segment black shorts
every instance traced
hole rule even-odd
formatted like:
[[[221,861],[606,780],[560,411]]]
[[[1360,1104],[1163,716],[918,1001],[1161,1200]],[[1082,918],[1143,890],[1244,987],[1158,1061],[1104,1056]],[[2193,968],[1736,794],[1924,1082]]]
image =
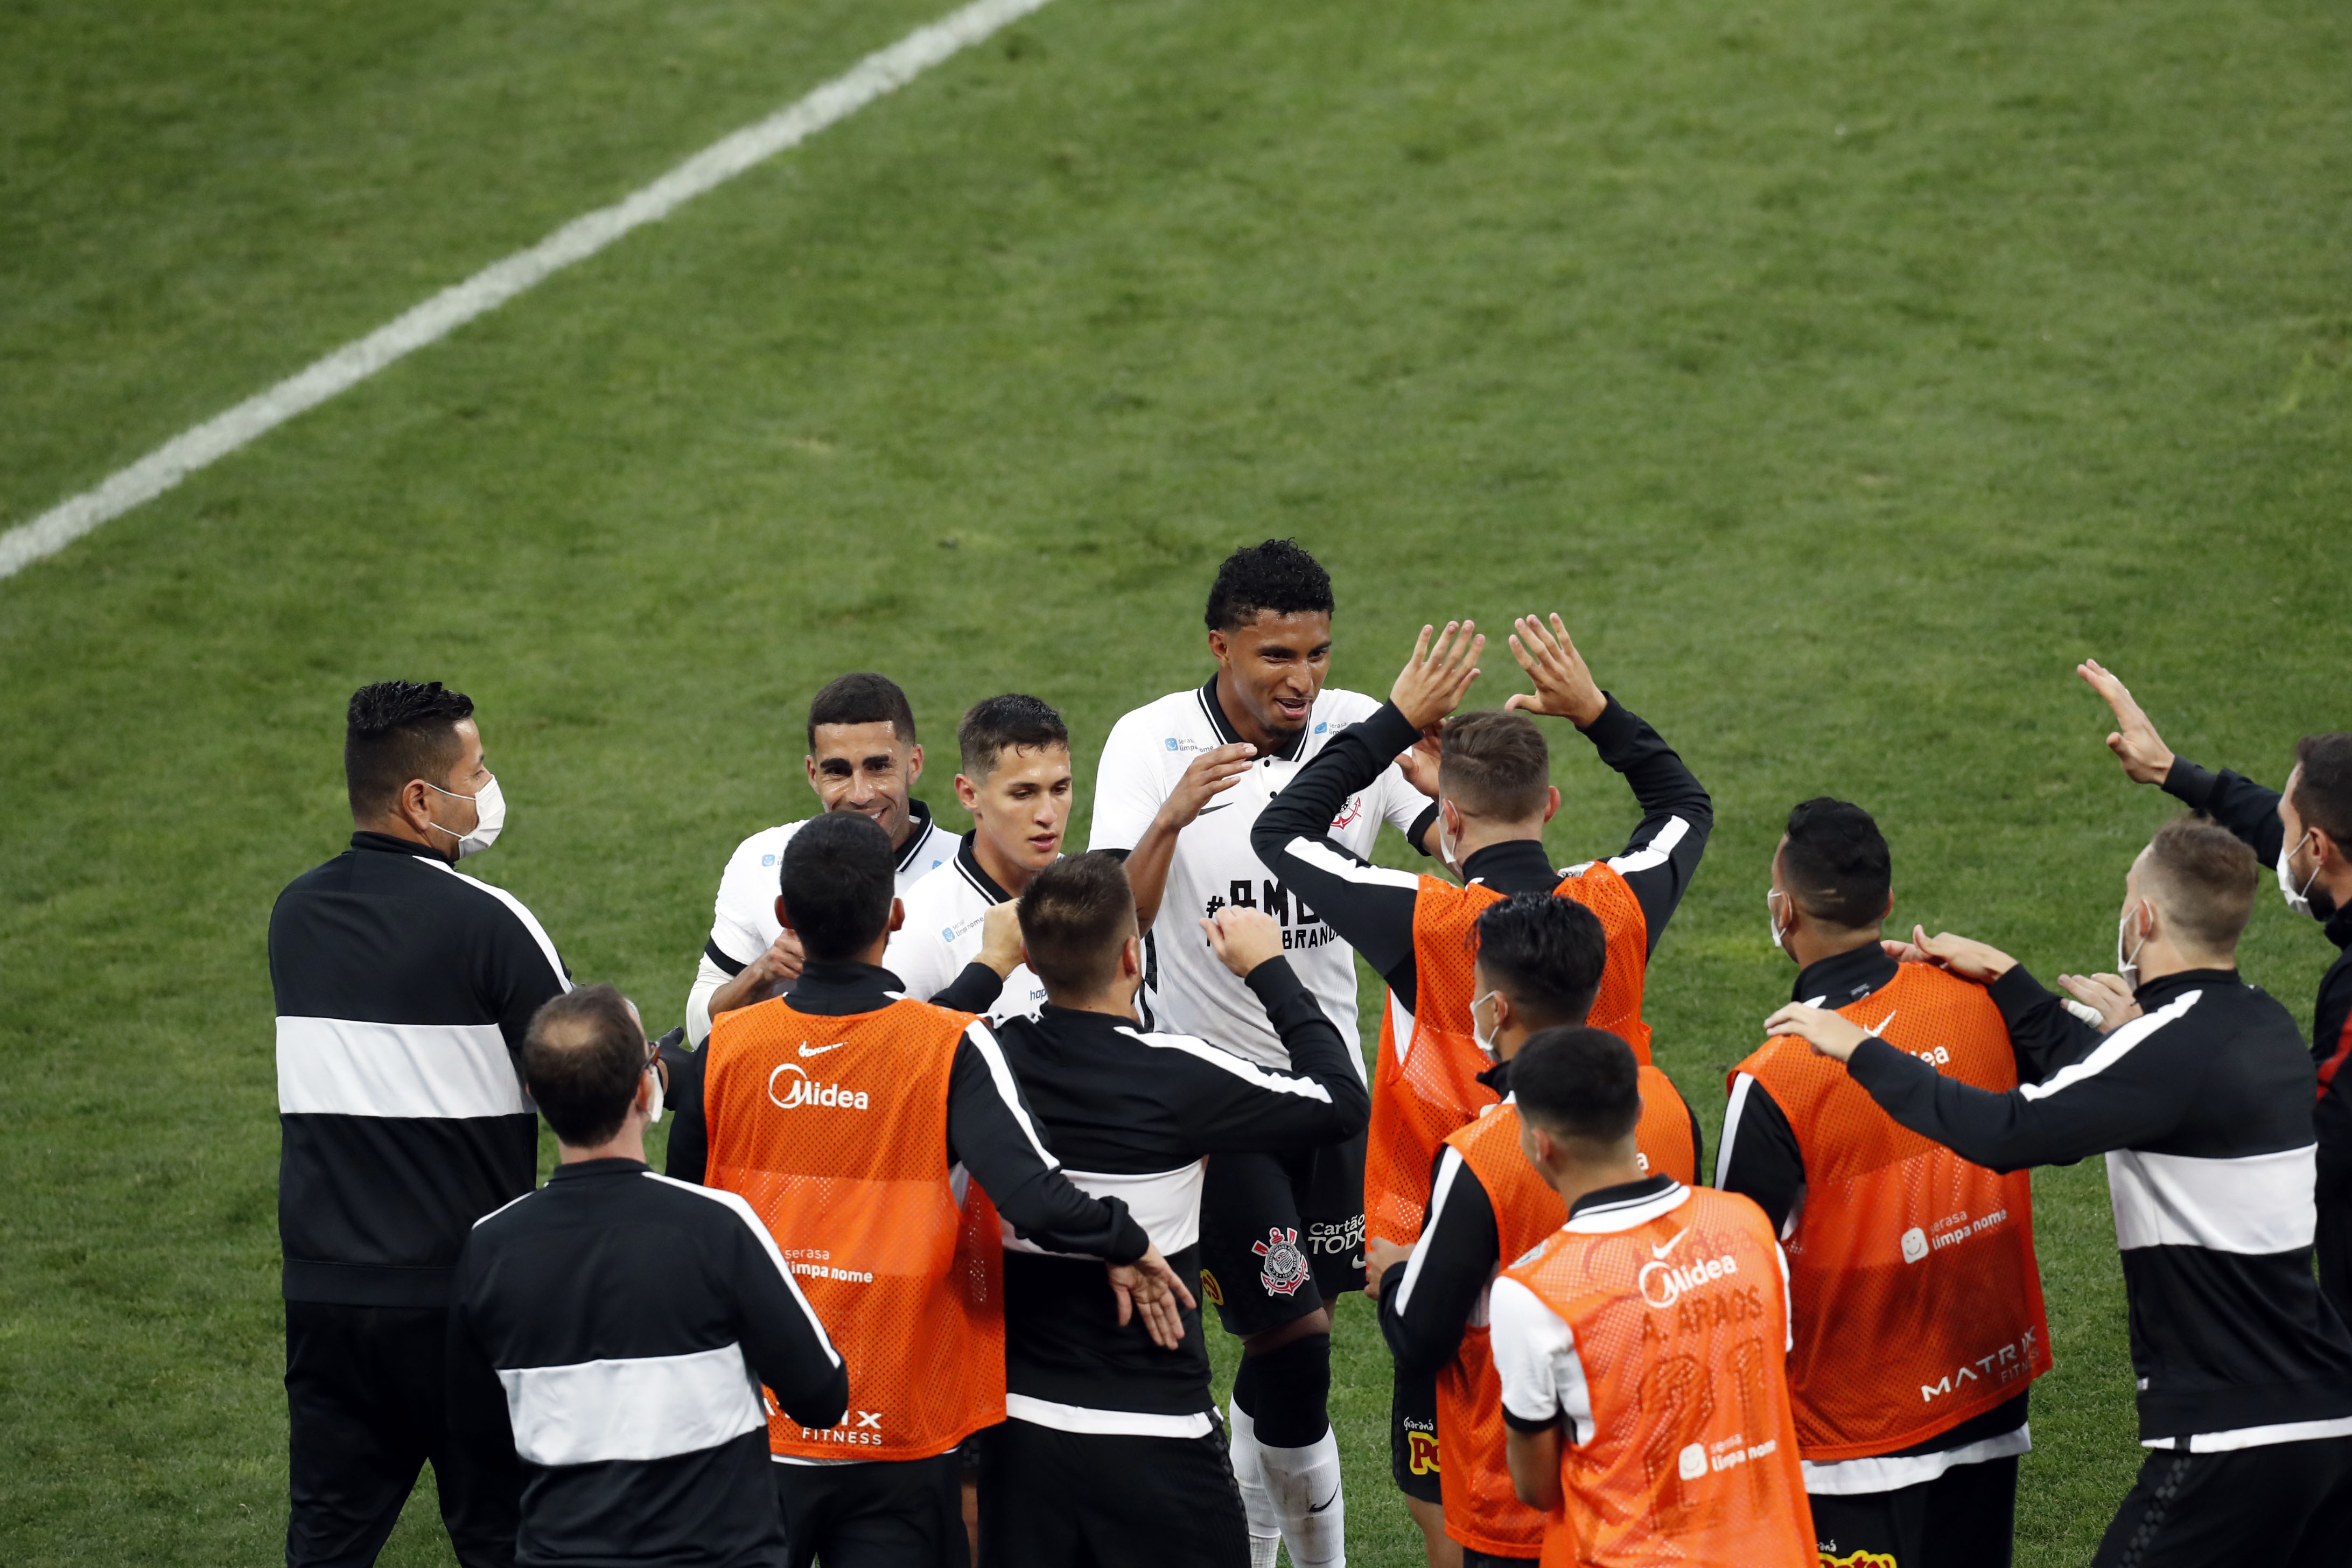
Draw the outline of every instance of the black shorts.
[[[1363,1136],[1341,1143],[1283,1155],[1262,1153],[1218,1154],[1209,1160],[1203,1192],[1201,1229],[1202,1288],[1227,1332],[1244,1337],[1281,1326],[1321,1308],[1331,1298],[1364,1288]]]
[[[1433,1504],[1442,1504],[1439,1445],[1436,1426],[1435,1374],[1413,1378],[1399,1371],[1393,1375],[1391,1412],[1391,1471],[1396,1486],[1410,1498]]]
[[[2094,1559],[2095,1568],[2338,1568],[2347,1558],[2347,1531],[2352,1531],[2352,1436],[2209,1453],[2150,1450]]]
[[[808,1568],[819,1558],[827,1568],[968,1568],[969,1551],[961,1509],[960,1450],[921,1459],[812,1466],[772,1464],[787,1538],[787,1560],[793,1568]]]
[[[1221,1427],[1200,1438],[1072,1434],[1014,1418],[993,1430],[982,1456],[980,1539],[982,1568],[1022,1568],[1083,1563],[1100,1568],[1156,1568],[1162,1563],[1203,1568],[1247,1568],[1251,1557],[1246,1521]]]
[[[1950,1468],[1934,1480],[1880,1492],[1809,1497],[1820,1556],[1825,1563],[1894,1563],[1898,1568],[2008,1568],[2011,1563],[2019,1460],[2013,1455]]]

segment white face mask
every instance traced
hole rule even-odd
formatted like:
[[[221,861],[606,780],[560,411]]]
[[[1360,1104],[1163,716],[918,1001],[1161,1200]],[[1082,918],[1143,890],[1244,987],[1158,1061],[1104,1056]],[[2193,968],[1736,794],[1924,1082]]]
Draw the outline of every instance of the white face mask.
[[[1484,1026],[1480,1026],[1478,1010],[1481,1005],[1493,1000],[1497,994],[1489,990],[1472,1000],[1470,1014],[1474,1038],[1490,1063],[1500,1060],[1495,1036],[1498,1025]]]
[[[1767,889],[1768,929],[1771,942],[1775,949],[1785,952],[1784,931],[1775,913],[1774,900],[1787,896],[1777,889]]]
[[[2119,921],[2116,943],[2116,972],[2128,989],[2137,991],[2138,984],[2137,952],[2145,948],[2147,938],[2143,937],[2126,953],[2125,946],[2126,934],[2134,918],[2136,908],[2126,911]]]
[[[2295,885],[2290,867],[2292,854],[2309,839],[2309,829],[2294,845],[2283,847],[2276,866],[2277,879],[2281,893],[2288,908],[2296,913],[2315,919],[2325,918],[2314,909],[2309,893],[2318,876],[2320,868],[2315,862],[2311,872],[2299,888]]]
[[[497,777],[493,774],[480,791],[469,797],[429,784],[436,792],[457,798],[470,798],[477,807],[478,822],[473,830],[462,836],[449,835],[457,838],[457,856],[460,860],[490,847],[500,833],[506,817],[506,806]],[[436,830],[448,834],[449,830],[432,824]]]
[[[656,1061],[648,1064],[647,1074],[653,1083],[648,1116],[648,1125],[658,1125],[664,1113],[665,1099],[662,1075]]]
[[[1442,862],[1457,874],[1461,874],[1461,868],[1455,854],[1455,840],[1447,827],[1444,810],[1441,805],[1437,826],[1439,858]]]

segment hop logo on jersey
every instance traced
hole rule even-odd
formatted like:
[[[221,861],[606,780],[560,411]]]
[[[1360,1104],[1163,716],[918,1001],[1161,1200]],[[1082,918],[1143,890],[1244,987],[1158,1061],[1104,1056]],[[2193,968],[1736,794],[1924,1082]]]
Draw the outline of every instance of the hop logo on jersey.
[[[1821,1568],[1898,1568],[1897,1558],[1890,1554],[1858,1549],[1843,1556],[1832,1556],[1826,1550],[1820,1553]]]
[[[1260,1274],[1261,1283],[1270,1294],[1291,1297],[1309,1279],[1310,1268],[1304,1252],[1297,1246],[1297,1230],[1270,1226],[1266,1242],[1254,1243],[1251,1250],[1265,1260]]]

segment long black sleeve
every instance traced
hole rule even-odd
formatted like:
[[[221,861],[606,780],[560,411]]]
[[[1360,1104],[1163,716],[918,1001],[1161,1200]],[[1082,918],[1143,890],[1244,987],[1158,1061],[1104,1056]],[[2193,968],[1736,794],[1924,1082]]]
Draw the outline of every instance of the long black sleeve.
[[[671,1121],[665,1173],[673,1179],[704,1184],[708,1154],[708,1128],[703,1092],[709,1045],[691,1052],[666,1042],[661,1053],[670,1073],[666,1096]]]
[[[951,1068],[947,1129],[950,1161],[962,1163],[1019,1236],[1048,1249],[1127,1264],[1141,1257],[1151,1243],[1119,1198],[1095,1199],[1070,1183],[1046,1151],[1016,1080],[985,1025],[976,1023],[960,1037]]]
[[[2097,1027],[2078,1017],[2063,1006],[2063,999],[2042,985],[2019,963],[1988,987],[1988,994],[2000,1011],[2009,1032],[2021,1082],[2041,1082],[2089,1056],[2105,1037]]]
[[[1697,868],[1712,827],[1712,799],[1677,754],[1649,724],[1609,696],[1602,714],[1579,731],[1593,744],[1601,761],[1624,777],[1643,814],[1622,852],[1610,862],[1636,894],[1643,910],[1650,951],[1654,949]]]
[[[2281,794],[2228,770],[2212,772],[2178,754],[2160,788],[2193,809],[2209,815],[2250,846],[2264,867],[2274,864],[2284,845],[2284,826],[2276,814]]]
[[[1454,1148],[1442,1147],[1433,1179],[1433,1198],[1411,1260],[1392,1266],[1382,1278],[1379,1312],[1381,1328],[1401,1373],[1417,1376],[1433,1373],[1455,1357],[1468,1320],[1499,1265],[1499,1234],[1490,1198],[1474,1172]]]
[[[1414,978],[1412,928],[1419,879],[1408,873],[1377,868],[1329,837],[1328,826],[1350,796],[1370,785],[1397,755],[1417,742],[1420,733],[1391,703],[1384,703],[1371,716],[1339,731],[1260,813],[1252,829],[1252,848],[1278,880],[1312,909],[1408,1003]]]
[[[444,1373],[446,1419],[457,1459],[474,1475],[495,1476],[513,1472],[517,1460],[509,1412],[502,1384],[464,1308],[468,1294],[462,1289],[454,1293],[447,1316]]]
[[[988,966],[975,960],[968,963],[948,986],[928,999],[935,1005],[955,1011],[983,1015],[1000,999],[1004,979]]]
[[[719,1260],[738,1310],[739,1342],[748,1362],[786,1415],[804,1427],[819,1431],[832,1429],[845,1415],[849,1390],[846,1367],[768,1237],[752,1233],[748,1223],[738,1226],[730,1254]]]
[[[1789,1217],[1807,1184],[1801,1145],[1784,1112],[1760,1081],[1742,1073],[1736,1085],[1722,1134],[1715,1184],[1722,1190],[1748,1197],[1762,1208],[1778,1234],[1786,1235]]]
[[[1202,1059],[1188,1075],[1188,1093],[1181,1109],[1184,1133],[1204,1152],[1277,1152],[1341,1143],[1363,1130],[1369,1119],[1370,1097],[1348,1042],[1328,1020],[1286,959],[1274,958],[1251,970],[1244,982],[1264,1005],[1289,1055],[1294,1069],[1286,1074],[1219,1053],[1220,1060]]]

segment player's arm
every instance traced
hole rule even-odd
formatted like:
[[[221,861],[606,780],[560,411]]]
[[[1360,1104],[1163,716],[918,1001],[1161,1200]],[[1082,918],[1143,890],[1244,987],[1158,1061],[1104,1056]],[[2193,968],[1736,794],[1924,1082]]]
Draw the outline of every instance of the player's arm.
[[[1151,735],[1147,709],[1122,717],[1108,738],[1097,766],[1088,848],[1118,854],[1124,860],[1136,900],[1139,930],[1149,932],[1157,916],[1179,835],[1215,796],[1231,788],[1246,772],[1255,749],[1239,743],[1211,748],[1194,756],[1171,789],[1166,783],[1166,752],[1154,746],[1174,747],[1174,740]]]
[[[670,1125],[666,1158],[666,1174],[674,1179],[705,1185],[708,1149],[707,1118],[704,1099],[705,1070],[709,1052],[707,1045],[701,1049],[688,1051],[666,1045],[662,1053],[669,1073],[665,1099],[669,1110]]]
[[[1777,1235],[1787,1235],[1789,1218],[1804,1189],[1806,1178],[1801,1146],[1784,1112],[1762,1084],[1745,1072],[1735,1075],[1718,1151],[1714,1184],[1720,1189],[1749,1197],[1765,1212]]]
[[[1468,1320],[1499,1264],[1499,1234],[1490,1199],[1481,1182],[1454,1148],[1444,1145],[1434,1169],[1432,1192],[1420,1237],[1406,1258],[1380,1270],[1378,1284],[1380,1326],[1399,1370],[1412,1376],[1434,1373],[1455,1358]]]
[[[1769,1032],[1803,1037],[1823,1054],[1844,1059],[1849,1073],[1896,1122],[1976,1163],[2001,1173],[2073,1161],[2161,1138],[2175,1127],[2196,1091],[2198,1074],[2162,1047],[2098,1051],[2043,1081],[2002,1093],[1982,1089],[1940,1074],[1929,1065],[1829,1011],[1792,1003],[1768,1020]]]
[[[1022,961],[1016,900],[992,906],[984,916],[981,953],[966,964],[949,985],[928,998],[933,1005],[957,1011],[984,1014],[999,1000],[1005,981]]]
[[[509,1413],[502,1384],[472,1322],[468,1303],[476,1288],[469,1250],[461,1256],[446,1321],[444,1365],[446,1423],[456,1454],[473,1475],[496,1476],[516,1464]]]
[[[1047,1151],[1007,1061],[985,1022],[974,1021],[960,1037],[951,1067],[948,1110],[949,1159],[965,1166],[1017,1235],[1050,1250],[1101,1258],[1109,1265],[1122,1325],[1139,1311],[1153,1340],[1167,1349],[1181,1342],[1182,1323],[1176,1301],[1190,1309],[1196,1301],[1120,1199],[1093,1197],[1071,1183]]]
[[[786,1415],[811,1430],[827,1430],[838,1424],[846,1413],[849,1386],[845,1364],[793,1278],[772,1237],[747,1207],[733,1211],[738,1223],[729,1230],[722,1265],[733,1287],[738,1339],[747,1361]]]
[[[506,1046],[518,1059],[532,1017],[545,1002],[572,989],[569,973],[536,918],[517,900],[495,895],[499,907],[486,910],[479,942],[468,945],[478,963],[481,994],[495,1014]]]
[[[2173,752],[2121,680],[2093,659],[2077,666],[2077,673],[2111,707],[2116,728],[2106,736],[2106,743],[2132,782],[2157,784],[2194,810],[2211,816],[2251,847],[2264,864],[2274,862],[2284,844],[2284,826],[2276,815],[2280,794],[2229,771],[2213,772]]]
[[[1712,799],[1676,753],[1650,725],[1599,688],[1557,614],[1548,626],[1532,616],[1517,619],[1511,640],[1513,653],[1536,687],[1535,694],[1510,697],[1506,707],[1570,720],[1595,748],[1602,761],[1625,779],[1643,814],[1622,852],[1608,862],[1633,890],[1643,908],[1650,951],[1654,949],[1697,868],[1712,826]]]
[[[1361,1131],[1369,1121],[1370,1097],[1349,1045],[1283,956],[1281,926],[1264,911],[1229,909],[1201,923],[1215,953],[1258,997],[1290,1057],[1292,1071],[1276,1071],[1205,1043],[1180,1062],[1185,1096],[1176,1109],[1185,1137],[1205,1153],[1316,1148],[1345,1141]]]
[[[1450,624],[1433,644],[1431,628],[1424,626],[1412,657],[1399,676],[1388,701],[1366,719],[1339,731],[1260,813],[1253,827],[1252,847],[1275,877],[1369,963],[1408,1007],[1414,1004],[1413,911],[1420,884],[1415,875],[1377,868],[1348,850],[1329,835],[1329,825],[1350,796],[1372,784],[1399,755],[1419,744],[1425,731],[1454,710],[1477,673],[1475,661],[1485,646],[1472,624]]]
[[[1489,1295],[1490,1342],[1500,1384],[1507,1440],[1507,1461],[1516,1494],[1526,1505],[1548,1511],[1560,1503],[1560,1451],[1562,1441],[1575,1442],[1578,1413],[1590,1419],[1590,1402],[1573,1335],[1567,1323],[1515,1279],[1496,1278]]]

